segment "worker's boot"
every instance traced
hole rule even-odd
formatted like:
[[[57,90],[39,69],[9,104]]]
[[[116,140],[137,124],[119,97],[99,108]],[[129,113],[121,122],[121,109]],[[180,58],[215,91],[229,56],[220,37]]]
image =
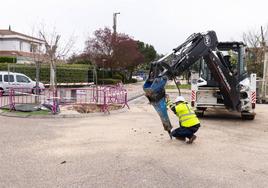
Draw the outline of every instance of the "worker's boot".
[[[186,141],[186,138],[184,137],[175,137],[176,139],[182,141]]]
[[[187,142],[187,144],[192,144],[193,142],[197,137],[194,135],[190,138],[189,139]]]

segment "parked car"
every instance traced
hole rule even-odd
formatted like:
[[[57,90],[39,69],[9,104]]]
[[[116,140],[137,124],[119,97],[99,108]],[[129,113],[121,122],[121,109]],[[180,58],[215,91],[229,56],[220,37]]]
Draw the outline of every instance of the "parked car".
[[[43,83],[39,82],[39,88],[36,88],[36,81],[31,80],[29,77],[23,74],[14,72],[0,71],[0,95],[2,92],[2,94],[10,88],[14,88],[15,91],[17,91],[33,93],[33,94],[38,92],[39,93],[45,88]]]
[[[143,78],[140,76],[132,76],[132,78],[137,80],[138,81],[143,81]]]

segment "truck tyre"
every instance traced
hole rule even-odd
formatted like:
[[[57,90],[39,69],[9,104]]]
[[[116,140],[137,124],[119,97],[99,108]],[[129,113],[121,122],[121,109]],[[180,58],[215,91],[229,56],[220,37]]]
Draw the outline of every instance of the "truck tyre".
[[[261,104],[266,104],[268,102],[265,100],[261,100]]]
[[[204,111],[198,110],[195,111],[197,117],[203,117],[204,115]]]
[[[207,107],[197,107],[197,111],[203,111],[203,112],[207,110]]]
[[[205,107],[197,107],[197,110],[196,108],[195,112],[198,118],[199,117],[203,117],[204,116],[204,112],[205,112],[207,108]]]
[[[262,100],[257,98],[256,101],[257,104],[262,104]]]
[[[254,120],[255,118],[255,114],[241,114],[242,119],[245,120]]]

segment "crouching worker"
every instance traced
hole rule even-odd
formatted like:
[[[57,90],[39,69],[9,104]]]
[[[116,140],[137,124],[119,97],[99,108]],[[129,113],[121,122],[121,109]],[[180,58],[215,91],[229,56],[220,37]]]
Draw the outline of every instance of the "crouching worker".
[[[167,104],[170,108],[176,115],[179,119],[180,127],[176,129],[171,132],[171,136],[175,137],[180,140],[185,141],[187,137],[188,139],[187,143],[190,144],[196,139],[195,133],[196,133],[200,126],[200,122],[195,113],[187,102],[182,96],[178,96],[173,103],[170,99],[168,95],[166,95]]]

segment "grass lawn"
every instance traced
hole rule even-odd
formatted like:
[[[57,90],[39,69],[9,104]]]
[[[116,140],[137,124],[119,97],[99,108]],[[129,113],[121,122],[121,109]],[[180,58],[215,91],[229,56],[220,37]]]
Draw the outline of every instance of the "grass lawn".
[[[190,89],[191,87],[191,85],[187,84],[186,84],[179,85],[179,88],[182,89]],[[176,85],[167,85],[166,84],[165,89],[177,89]]]
[[[50,111],[44,110],[35,111],[31,112],[27,112],[15,111],[10,111],[7,109],[2,109],[3,112],[7,112],[14,113],[18,115],[24,115],[22,116],[29,115],[50,115],[51,114]]]

